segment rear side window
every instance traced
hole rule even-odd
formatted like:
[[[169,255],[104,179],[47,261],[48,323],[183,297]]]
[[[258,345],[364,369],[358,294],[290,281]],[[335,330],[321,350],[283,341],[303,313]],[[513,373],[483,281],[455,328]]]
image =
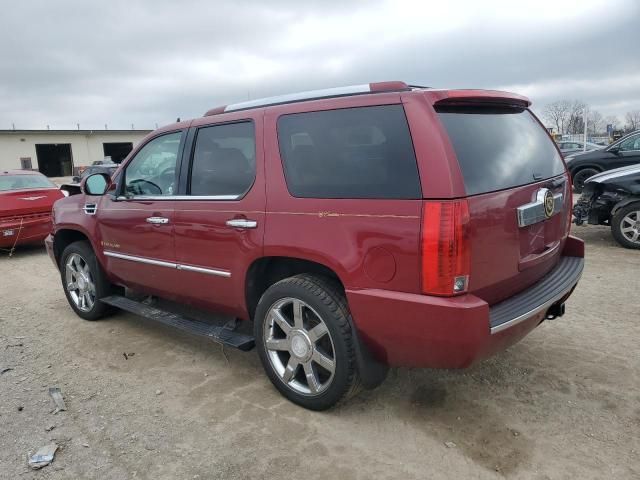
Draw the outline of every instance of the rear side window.
[[[254,181],[256,169],[255,154],[255,137],[254,126],[252,122],[232,123],[199,128],[196,139],[191,172],[190,189],[190,194],[198,196],[242,196],[249,190]]]
[[[387,105],[283,115],[278,120],[278,137],[288,189],[293,196],[311,198],[345,198],[418,199],[422,197],[416,160],[405,114],[401,105]]]
[[[454,148],[464,179],[467,194],[471,195],[500,190],[527,184],[564,173],[564,165],[552,141],[543,128],[528,110],[515,108],[459,107],[438,107],[437,112],[447,131]]]

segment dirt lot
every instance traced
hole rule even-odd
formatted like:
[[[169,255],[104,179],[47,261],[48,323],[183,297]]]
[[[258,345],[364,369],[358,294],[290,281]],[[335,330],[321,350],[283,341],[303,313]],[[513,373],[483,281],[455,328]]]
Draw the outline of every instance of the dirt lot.
[[[286,402],[264,377],[256,353],[223,352],[220,346],[179,334],[125,313],[94,324],[77,319],[65,301],[58,276],[43,249],[20,249],[13,258],[0,255],[0,369],[13,368],[0,376],[0,477],[4,479],[246,478],[365,479],[415,478],[622,479],[640,478],[640,303],[639,290],[640,252],[622,249],[614,243],[606,227],[574,228],[588,242],[587,265],[581,284],[568,303],[568,313],[562,319],[543,325],[518,345],[468,371],[393,370],[381,387],[327,413],[311,413]],[[62,445],[53,463],[37,473],[26,467],[26,455],[52,440]],[[68,410],[54,415],[48,387],[61,387]]]

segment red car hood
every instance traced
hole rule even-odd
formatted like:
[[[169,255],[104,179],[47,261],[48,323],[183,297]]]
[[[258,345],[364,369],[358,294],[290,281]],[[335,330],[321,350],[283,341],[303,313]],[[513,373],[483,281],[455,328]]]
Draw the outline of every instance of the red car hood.
[[[9,217],[20,216],[37,213],[50,212],[54,202],[64,196],[62,192],[56,188],[43,188],[41,189],[30,189],[6,191],[0,192],[0,218]]]

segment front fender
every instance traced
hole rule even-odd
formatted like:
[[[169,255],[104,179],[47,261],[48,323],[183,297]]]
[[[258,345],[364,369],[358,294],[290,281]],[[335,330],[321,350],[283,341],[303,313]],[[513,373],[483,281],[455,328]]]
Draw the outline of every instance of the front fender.
[[[617,211],[625,207],[630,204],[637,202],[640,202],[640,196],[631,196],[622,200],[614,205],[611,211],[611,216],[615,215]]]

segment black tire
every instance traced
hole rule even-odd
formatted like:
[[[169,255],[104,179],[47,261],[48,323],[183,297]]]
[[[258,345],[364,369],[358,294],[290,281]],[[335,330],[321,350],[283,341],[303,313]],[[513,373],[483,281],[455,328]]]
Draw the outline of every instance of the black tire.
[[[599,173],[599,170],[592,168],[584,168],[577,171],[573,174],[572,178],[574,190],[577,193],[581,193],[584,187],[584,184],[587,179]]]
[[[614,239],[623,247],[631,249],[640,249],[640,235],[636,232],[640,231],[640,202],[635,202],[619,209],[613,216],[611,220],[611,228]],[[635,233],[636,240],[627,237],[623,231],[623,228],[635,228],[635,232],[633,231],[626,233],[632,235]],[[636,221],[635,227],[626,220],[624,219],[629,215],[633,216],[632,220]]]
[[[99,301],[99,299],[111,294],[113,290],[113,286],[108,280],[102,268],[97,260],[94,252],[90,244],[86,241],[78,241],[68,245],[64,250],[60,258],[60,267],[61,279],[64,292],[69,304],[78,316],[86,320],[97,320],[105,316],[113,311],[111,307]],[[94,300],[91,308],[85,309],[80,308],[76,303],[71,293],[67,287],[66,275],[67,263],[72,255],[79,256],[86,265],[95,288]]]
[[[291,401],[305,408],[318,411],[329,409],[339,402],[355,395],[360,389],[359,373],[357,367],[355,343],[350,316],[345,298],[337,284],[328,278],[305,274],[300,274],[280,281],[268,288],[262,296],[258,304],[254,320],[254,331],[257,349],[263,366],[268,377],[281,394]],[[333,351],[334,370],[332,378],[323,391],[313,394],[304,394],[297,391],[284,380],[272,364],[266,344],[265,332],[269,318],[267,316],[271,309],[280,302],[289,300],[300,300],[306,304],[306,308],[310,307],[311,315],[317,315],[326,326]],[[291,380],[296,381],[296,377],[305,379],[304,365],[296,367],[297,375]],[[293,358],[293,353],[281,352],[285,357]],[[318,346],[314,344],[310,351],[315,351]]]

